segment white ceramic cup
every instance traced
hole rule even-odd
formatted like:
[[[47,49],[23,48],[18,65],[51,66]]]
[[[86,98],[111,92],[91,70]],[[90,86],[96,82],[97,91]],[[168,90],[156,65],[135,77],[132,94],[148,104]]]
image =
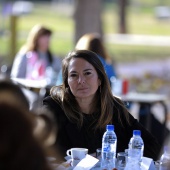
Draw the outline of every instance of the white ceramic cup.
[[[66,156],[71,156],[72,159],[75,160],[79,161],[86,157],[87,153],[88,153],[88,149],[84,148],[72,148],[68,150],[67,150],[66,154],[68,155]]]

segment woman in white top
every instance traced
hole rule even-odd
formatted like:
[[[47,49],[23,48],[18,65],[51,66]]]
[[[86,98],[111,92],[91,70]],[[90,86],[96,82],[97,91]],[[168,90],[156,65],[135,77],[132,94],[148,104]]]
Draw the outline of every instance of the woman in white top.
[[[56,72],[60,71],[61,60],[53,57],[50,51],[49,47],[52,31],[40,25],[35,25],[31,30],[27,39],[26,43],[21,49],[16,56],[14,60],[13,67],[12,65],[11,77],[19,78],[23,78],[35,80],[40,80],[45,78],[47,73],[47,68],[52,68]]]

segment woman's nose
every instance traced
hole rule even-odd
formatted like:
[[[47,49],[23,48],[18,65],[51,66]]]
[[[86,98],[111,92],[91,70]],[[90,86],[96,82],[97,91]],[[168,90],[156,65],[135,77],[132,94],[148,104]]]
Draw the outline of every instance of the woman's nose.
[[[78,81],[79,84],[85,83],[85,77],[83,76],[79,76]]]

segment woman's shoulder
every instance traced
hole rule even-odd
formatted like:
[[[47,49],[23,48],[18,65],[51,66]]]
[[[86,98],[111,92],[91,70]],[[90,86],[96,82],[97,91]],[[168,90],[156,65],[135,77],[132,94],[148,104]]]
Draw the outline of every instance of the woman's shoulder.
[[[26,58],[26,53],[21,51],[17,52],[17,54],[15,55],[15,59],[18,59],[16,60]]]
[[[131,116],[127,108],[126,109],[126,104],[119,98],[118,97],[114,97],[114,101],[113,110],[114,111],[113,118],[115,122],[123,123],[124,124],[128,124],[130,125],[133,121],[134,118]]]
[[[59,104],[59,101],[57,101],[50,96],[47,96],[43,101],[43,108],[51,112],[58,125],[58,127],[62,127],[62,126],[66,125],[67,121],[68,123],[68,118],[67,118],[60,102]]]
[[[26,59],[30,57],[32,55],[37,55],[37,52],[33,51],[27,51],[21,50],[16,54],[15,58],[20,59],[18,58],[22,59]]]
[[[120,109],[123,109],[124,107],[124,102],[121,100],[122,99],[117,96],[114,96],[113,98],[114,106]]]
[[[54,101],[50,95],[46,96],[43,100],[43,104],[45,102],[48,102],[53,103]]]
[[[52,97],[51,96],[51,95],[48,96],[43,99],[43,107],[53,112],[53,113],[57,113],[55,112],[59,113],[63,112],[62,113],[64,112],[62,108],[62,103],[58,100],[57,100]]]
[[[56,107],[61,107],[60,104],[60,102],[51,97],[51,95],[48,96],[43,99],[43,105],[47,105],[51,106],[55,108]]]

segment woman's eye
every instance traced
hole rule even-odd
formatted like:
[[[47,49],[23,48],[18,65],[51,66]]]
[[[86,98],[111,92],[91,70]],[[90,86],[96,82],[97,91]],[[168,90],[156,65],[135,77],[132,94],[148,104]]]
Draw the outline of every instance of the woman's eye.
[[[78,75],[74,74],[70,74],[70,77],[76,77]]]
[[[85,72],[85,75],[90,75],[92,73],[90,72]]]

